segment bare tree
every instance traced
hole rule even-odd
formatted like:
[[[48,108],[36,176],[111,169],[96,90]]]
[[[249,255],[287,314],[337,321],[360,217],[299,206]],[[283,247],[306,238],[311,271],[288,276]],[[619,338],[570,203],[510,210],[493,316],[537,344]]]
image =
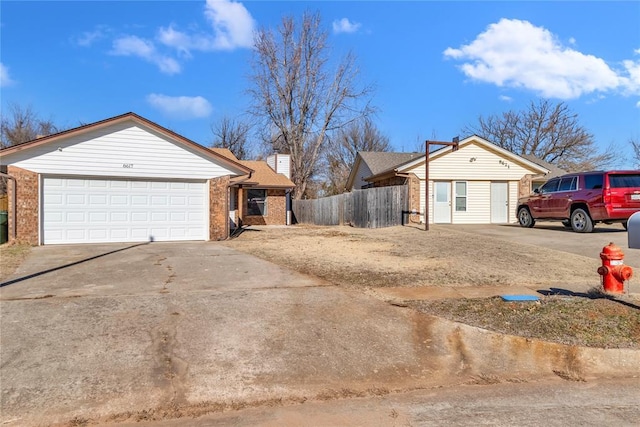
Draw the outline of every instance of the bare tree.
[[[344,192],[347,179],[355,161],[358,151],[390,151],[391,147],[388,136],[382,134],[369,117],[353,122],[338,131],[336,137],[332,139],[326,154],[326,174],[324,188],[324,193],[327,195],[340,194]]]
[[[358,71],[353,54],[348,54],[339,62],[334,70],[330,70],[329,51],[326,31],[322,29],[320,14],[305,13],[299,23],[292,17],[284,17],[276,32],[269,29],[262,29],[256,32],[250,93],[253,99],[251,112],[263,122],[264,141],[273,144],[273,148],[291,155],[291,177],[295,184],[294,197],[298,199],[304,195],[308,183],[315,171],[330,134],[356,118],[366,116],[372,111],[366,98],[373,90],[368,86],[359,88],[356,82]]]
[[[249,142],[248,137],[251,127],[248,123],[224,116],[218,121],[210,126],[214,139],[211,146],[218,148],[227,148],[240,160],[246,160],[250,155],[251,148]]]
[[[10,104],[7,109],[7,113],[3,109],[0,121],[0,144],[1,148],[5,148],[35,139],[41,136],[46,136],[61,131],[51,120],[45,120],[39,117],[31,106],[23,107],[17,104]]]
[[[554,104],[548,100],[540,100],[537,102],[531,101],[527,110],[517,111],[508,111],[501,115],[492,115],[485,118],[480,116],[476,125],[466,125],[461,132],[465,134],[476,134],[504,148],[517,154],[530,154],[568,171],[578,171],[591,170],[605,167],[611,164],[615,157],[611,146],[602,153],[596,146],[593,136],[579,123],[577,114],[573,113],[564,102]]]
[[[640,140],[636,138],[630,138],[629,141],[630,145],[632,146],[635,158],[635,160],[636,166],[640,168]]]

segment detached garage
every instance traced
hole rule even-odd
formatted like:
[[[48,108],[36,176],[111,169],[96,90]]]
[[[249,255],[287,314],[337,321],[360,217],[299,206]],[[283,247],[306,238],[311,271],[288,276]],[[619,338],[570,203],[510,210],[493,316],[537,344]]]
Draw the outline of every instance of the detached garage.
[[[9,226],[11,239],[36,244],[124,242],[190,240],[218,240],[228,237],[228,189],[231,178],[249,176],[252,169],[201,146],[134,113],[123,115],[4,149],[0,152],[2,166],[6,168],[9,181]]]

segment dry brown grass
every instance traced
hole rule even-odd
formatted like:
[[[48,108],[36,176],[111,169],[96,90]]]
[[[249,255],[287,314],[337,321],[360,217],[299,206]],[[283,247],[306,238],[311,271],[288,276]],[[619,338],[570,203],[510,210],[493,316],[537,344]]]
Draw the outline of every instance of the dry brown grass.
[[[13,244],[7,243],[0,246],[0,281],[6,280],[7,278],[11,276],[31,251],[31,246],[24,244]]]
[[[539,302],[505,302],[499,297],[479,299],[453,299],[429,301],[416,301],[409,305],[420,311],[463,323],[502,333],[540,339],[564,344],[603,348],[633,348],[640,349],[640,306],[634,306],[627,302],[602,297],[574,296],[550,296],[542,298]]]
[[[296,226],[285,228],[264,228],[257,231],[247,231],[225,244],[300,272],[318,277],[344,287],[363,290],[380,287],[419,287],[430,286],[445,287],[502,285],[507,286],[526,286],[538,290],[556,288],[568,290],[568,296],[546,296],[538,303],[506,303],[499,298],[438,300],[406,303],[417,310],[499,332],[562,343],[607,348],[640,348],[640,304],[637,300],[617,301],[586,291],[599,286],[599,277],[595,272],[600,263],[598,259],[466,233],[444,228],[433,229],[428,233],[409,227],[397,227],[373,230],[339,227]]]

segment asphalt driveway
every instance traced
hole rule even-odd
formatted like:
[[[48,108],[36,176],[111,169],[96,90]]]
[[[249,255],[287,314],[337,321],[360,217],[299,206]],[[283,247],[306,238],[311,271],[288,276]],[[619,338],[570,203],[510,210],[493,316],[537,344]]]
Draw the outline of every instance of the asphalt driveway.
[[[619,224],[606,225],[602,224],[595,225],[593,233],[576,233],[564,227],[558,222],[539,222],[532,228],[523,228],[516,224],[509,224],[499,225],[495,224],[487,225],[449,225],[441,227],[449,227],[462,231],[494,237],[524,244],[539,246],[598,259],[603,247],[612,242],[619,246],[625,255],[625,264],[640,270],[640,249],[629,249],[627,231]]]

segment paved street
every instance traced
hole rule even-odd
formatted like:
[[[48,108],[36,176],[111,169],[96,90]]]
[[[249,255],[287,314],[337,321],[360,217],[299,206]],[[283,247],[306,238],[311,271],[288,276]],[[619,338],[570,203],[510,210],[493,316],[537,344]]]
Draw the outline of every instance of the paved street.
[[[484,425],[497,426],[600,427],[605,426],[626,427],[637,426],[640,418],[640,390],[638,377],[622,380],[604,380],[588,382],[572,382],[559,379],[517,384],[470,385],[414,391],[377,397],[360,398],[314,402],[274,407],[260,407],[226,413],[212,414],[196,419],[185,419],[118,425],[122,427],[174,427],[183,426],[214,427],[223,426],[246,427],[279,427],[308,425],[328,427],[367,426],[411,427],[426,426],[475,426]]]

